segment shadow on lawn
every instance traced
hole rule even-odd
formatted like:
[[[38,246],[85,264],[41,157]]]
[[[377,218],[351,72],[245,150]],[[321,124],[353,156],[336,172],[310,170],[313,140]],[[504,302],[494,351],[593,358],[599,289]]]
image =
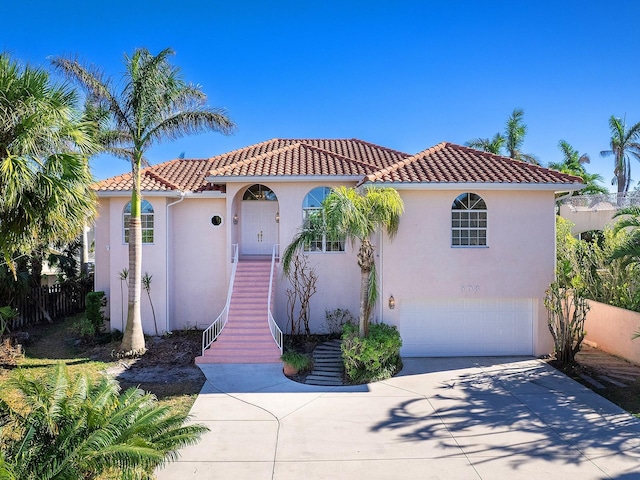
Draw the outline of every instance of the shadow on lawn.
[[[446,371],[423,371],[424,382],[417,393],[422,397],[402,401],[388,412],[388,417],[373,427],[373,431],[396,430],[404,441],[436,440],[447,456],[466,454],[475,465],[496,459],[510,457],[514,469],[534,458],[579,464],[604,456],[622,456],[640,463],[640,421],[559,372],[534,360],[502,364],[486,358],[472,368]],[[412,376],[421,372],[410,369],[401,375]],[[638,472],[634,474],[615,478],[638,478]],[[409,391],[418,384],[405,383]],[[423,359],[424,365],[429,365],[429,359]],[[402,378],[397,385],[403,387]],[[423,388],[432,382],[431,388]]]

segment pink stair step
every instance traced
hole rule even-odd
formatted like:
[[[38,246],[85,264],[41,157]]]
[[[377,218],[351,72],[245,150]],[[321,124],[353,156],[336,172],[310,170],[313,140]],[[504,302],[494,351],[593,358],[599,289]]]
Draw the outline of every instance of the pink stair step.
[[[267,310],[271,263],[267,261],[250,261],[240,260],[237,266],[227,324],[215,342],[205,351],[204,355],[196,358],[196,364],[221,363],[280,363],[280,352],[272,337],[268,324]]]

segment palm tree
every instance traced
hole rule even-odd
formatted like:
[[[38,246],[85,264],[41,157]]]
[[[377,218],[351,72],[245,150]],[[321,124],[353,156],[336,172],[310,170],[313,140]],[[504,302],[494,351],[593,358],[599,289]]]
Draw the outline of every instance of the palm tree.
[[[323,233],[329,238],[344,238],[351,241],[353,245],[359,244],[357,259],[361,272],[360,304],[359,313],[359,334],[362,338],[368,334],[369,316],[377,298],[377,280],[374,257],[374,247],[371,241],[372,235],[379,229],[385,230],[391,239],[396,235],[404,206],[398,192],[391,188],[368,188],[362,191],[342,186],[334,189],[325,199],[322,205],[321,214],[323,221],[307,223],[294,237],[283,253],[283,271],[288,274],[293,259],[296,253]]]
[[[85,375],[71,376],[63,362],[48,370],[47,376],[35,378],[18,369],[6,385],[14,389],[20,397],[11,403],[0,401],[0,439],[3,446],[5,469],[17,478],[37,480],[83,478],[108,478],[100,475],[107,473],[109,478],[137,479],[152,478],[154,468],[176,459],[178,448],[196,443],[208,427],[200,425],[183,426],[186,416],[173,413],[170,406],[159,406],[154,396],[132,387],[122,394],[117,381],[104,376],[94,381]]]
[[[558,146],[563,154],[563,158],[562,162],[552,162],[548,164],[548,168],[572,175],[581,177],[584,183],[585,187],[579,191],[574,192],[573,195],[594,194],[607,194],[608,190],[603,186],[597,183],[603,180],[599,174],[589,174],[583,165],[590,162],[590,157],[586,154],[581,154],[567,142],[560,139]]]
[[[472,148],[495,154],[496,155],[500,155],[506,140],[500,133],[496,133],[492,139],[484,138],[478,138],[470,141],[465,144]]]
[[[511,115],[508,119],[505,127],[506,149],[509,157],[515,159],[538,165],[538,161],[533,155],[522,153],[521,149],[527,130],[527,126],[523,123],[524,111],[521,109],[514,109]]]
[[[521,109],[514,109],[511,115],[506,122],[504,134],[496,133],[492,139],[484,138],[477,138],[466,143],[467,146],[498,155],[504,154],[503,153],[511,158],[538,165],[536,157],[530,154],[521,153],[521,149],[527,130],[527,126],[523,123],[524,111]]]
[[[179,69],[170,64],[169,59],[174,53],[171,49],[166,49],[154,56],[146,49],[135,49],[131,57],[125,56],[124,62],[126,71],[123,75],[123,88],[118,91],[109,80],[97,68],[85,68],[77,60],[61,58],[53,59],[54,65],[86,90],[89,98],[98,111],[108,111],[112,121],[112,129],[102,135],[107,151],[131,162],[132,184],[129,248],[129,287],[127,322],[121,347],[122,351],[133,355],[142,354],[146,350],[140,314],[142,259],[141,204],[141,168],[145,161],[145,153],[149,147],[166,139],[175,139],[186,135],[209,131],[230,133],[235,126],[222,109],[213,108],[205,106],[206,96],[199,87],[187,83],[182,79]]]
[[[77,94],[66,85],[53,84],[45,70],[28,66],[22,67],[6,54],[0,54],[0,192],[0,251],[5,261],[16,275],[12,257],[16,254],[28,254],[52,243],[70,241],[78,236],[85,224],[95,213],[96,200],[90,186],[93,182],[87,158],[98,150],[92,136],[92,125],[83,119],[77,106]]]
[[[614,156],[614,177],[611,184],[617,184],[618,196],[624,196],[628,191],[631,180],[629,155],[633,155],[636,159],[640,160],[640,122],[633,125],[627,130],[625,119],[621,119],[612,115],[609,120],[609,124],[611,132],[610,150],[604,150],[599,153],[603,157]]]
[[[640,206],[632,206],[618,210],[615,214],[613,218],[619,218],[614,227],[614,234],[627,229],[628,235],[625,240],[621,245],[616,246],[609,257],[610,260],[622,259],[622,265],[625,267],[636,264],[640,264]]]

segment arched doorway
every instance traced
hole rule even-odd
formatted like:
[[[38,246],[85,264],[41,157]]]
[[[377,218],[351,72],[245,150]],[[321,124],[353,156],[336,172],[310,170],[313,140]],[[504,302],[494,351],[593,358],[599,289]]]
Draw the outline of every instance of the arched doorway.
[[[241,209],[240,255],[271,255],[274,244],[278,243],[278,228],[279,216],[278,199],[274,192],[266,186],[259,184],[254,184],[246,189],[243,195]]]

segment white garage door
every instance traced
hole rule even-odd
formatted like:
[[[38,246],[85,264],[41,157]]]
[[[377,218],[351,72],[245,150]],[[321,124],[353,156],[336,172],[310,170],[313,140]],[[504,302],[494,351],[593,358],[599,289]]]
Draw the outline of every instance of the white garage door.
[[[531,355],[533,351],[533,299],[422,299],[404,301],[398,305],[400,317],[400,330],[403,342],[401,354],[405,356],[460,356],[483,355]]]

